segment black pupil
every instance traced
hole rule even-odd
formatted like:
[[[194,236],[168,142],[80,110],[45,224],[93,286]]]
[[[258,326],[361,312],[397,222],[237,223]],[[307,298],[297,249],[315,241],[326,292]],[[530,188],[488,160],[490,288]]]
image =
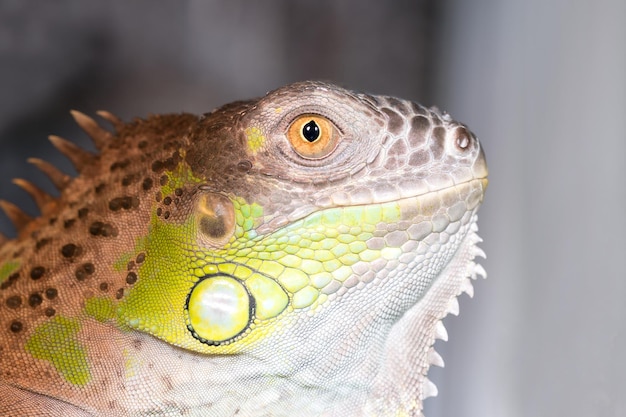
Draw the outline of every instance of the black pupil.
[[[312,120],[311,120],[303,126],[302,132],[303,136],[307,141],[312,142],[316,141],[319,138],[320,134],[320,129],[316,122]]]

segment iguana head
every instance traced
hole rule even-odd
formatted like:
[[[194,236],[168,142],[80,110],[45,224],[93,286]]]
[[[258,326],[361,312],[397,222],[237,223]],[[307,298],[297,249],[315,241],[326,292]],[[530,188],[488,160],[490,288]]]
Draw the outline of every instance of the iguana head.
[[[295,398],[313,411],[336,406],[336,413],[381,415],[381,409],[407,415],[421,411],[421,400],[434,392],[425,375],[431,363],[441,362],[432,348],[436,336],[443,337],[439,320],[456,308],[456,295],[471,290],[470,279],[483,272],[472,260],[477,253],[476,213],[487,184],[487,168],[480,144],[467,128],[444,113],[396,98],[359,94],[320,82],[302,82],[278,89],[257,100],[229,104],[199,118],[188,115],[154,117],[126,125],[107,115],[117,128],[117,135],[104,134],[91,120],[76,116],[88,132],[100,139],[101,155],[87,157],[60,140],[54,143],[80,166],[81,174],[60,197],[66,205],[47,215],[67,224],[70,211],[85,236],[53,251],[73,249],[67,257],[94,256],[89,270],[74,270],[73,292],[84,299],[74,307],[56,310],[58,316],[86,315],[99,322],[150,335],[178,349],[178,359],[192,361],[210,373],[198,390],[233,392],[245,385],[252,395],[278,399],[264,410],[273,414]],[[43,271],[67,268],[57,262]]]
[[[172,149],[174,163],[158,162],[166,177],[153,203],[150,229],[137,251],[145,253],[145,260],[137,270],[138,279],[119,303],[119,318],[128,325],[182,347],[206,354],[252,355],[262,363],[257,372],[291,376],[304,384],[318,384],[325,389],[340,383],[357,383],[349,373],[364,361],[372,368],[367,380],[360,380],[359,384],[368,385],[384,365],[388,343],[410,342],[392,332],[411,308],[415,308],[458,253],[472,231],[475,212],[484,194],[487,170],[479,142],[467,128],[439,111],[398,99],[357,94],[327,84],[307,82],[281,88],[256,101],[232,104],[208,114],[191,127]],[[434,332],[427,342],[414,348],[428,350],[434,339]],[[474,272],[469,268],[458,273],[465,279]],[[446,308],[459,291],[442,301]]]

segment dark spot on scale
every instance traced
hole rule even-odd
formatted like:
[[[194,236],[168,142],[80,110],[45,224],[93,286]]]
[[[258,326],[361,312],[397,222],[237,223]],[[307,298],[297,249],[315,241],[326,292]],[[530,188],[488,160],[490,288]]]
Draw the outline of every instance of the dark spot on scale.
[[[30,307],[35,308],[39,306],[43,301],[43,298],[41,294],[37,293],[31,293],[28,298],[28,303]]]
[[[80,209],[79,209],[77,214],[79,219],[83,219],[88,215],[89,211],[89,209],[85,207],[84,207]]]
[[[92,223],[89,228],[89,233],[92,235],[96,236],[101,235],[102,228],[104,227],[104,223],[102,222],[97,221]]]
[[[137,177],[135,174],[129,174],[122,178],[121,183],[122,186],[127,186],[132,184],[132,183],[136,181]]]
[[[141,253],[137,255],[136,259],[136,263],[139,264],[143,263],[145,260],[145,253]]]
[[[117,228],[114,226],[110,224],[106,223],[104,223],[100,234],[104,237],[117,237],[119,233]]]
[[[160,208],[157,208],[156,212],[157,216],[161,216],[162,214],[162,208],[158,207]]]
[[[165,211],[165,213],[163,215],[164,219],[168,219],[170,217],[170,213],[169,211]]]
[[[178,153],[175,153],[174,156],[169,158],[164,161],[164,165],[166,169],[170,170],[170,171],[175,169],[177,164],[176,158],[174,158],[178,156]]]
[[[127,270],[130,271],[135,268],[135,262],[132,260],[128,262],[127,266]]]
[[[134,196],[132,197],[131,198],[131,208],[138,208],[140,204],[140,199]]]
[[[101,282],[99,286],[99,289],[104,292],[108,291],[109,288],[109,284],[106,282]]]
[[[175,191],[175,195],[179,197],[182,196],[183,192],[183,189],[179,188],[176,188]]]
[[[22,298],[18,295],[13,295],[15,296],[8,297],[5,302],[6,306],[12,309],[16,309],[20,307],[22,303]]]
[[[94,236],[111,237],[118,237],[118,231],[116,227],[110,224],[98,221],[96,221],[90,225],[89,229],[89,233]]]
[[[113,211],[119,211],[122,207],[122,199],[124,198],[119,197],[111,200],[108,205],[109,209]]]
[[[155,194],[155,199],[158,203],[159,202],[162,200],[162,195],[160,191]]]
[[[153,185],[153,181],[152,178],[145,178],[142,183],[142,186],[143,190],[147,191],[151,189]]]
[[[106,183],[102,183],[97,186],[96,185],[95,190],[94,188],[96,194],[100,194],[106,187]]]
[[[10,325],[10,331],[14,333],[18,333],[23,330],[23,323],[17,320],[13,320]]]
[[[44,311],[44,313],[46,317],[50,317],[54,316],[56,312],[54,308],[50,307],[47,307]]]
[[[40,249],[52,241],[52,239],[50,238],[42,238],[36,242],[36,250],[38,250]]]
[[[137,274],[134,272],[129,272],[126,278],[126,282],[130,285],[136,283],[137,279]]]
[[[40,279],[44,274],[45,272],[45,268],[41,266],[36,266],[38,267],[34,267],[30,272],[30,275],[31,279],[36,280]]]
[[[76,279],[80,281],[84,280],[95,272],[95,268],[93,264],[91,263],[85,263],[76,269],[75,274]]]
[[[124,290],[125,289],[121,288],[116,291],[115,298],[119,300],[120,298],[121,300],[124,294]]]
[[[83,268],[87,274],[92,275],[95,271],[95,267],[93,263],[89,262],[84,264],[83,263]]]
[[[63,225],[65,229],[67,229],[71,227],[75,224],[76,219],[68,219],[64,221],[64,225]]]
[[[58,291],[56,288],[50,287],[45,290],[45,294],[46,298],[50,300],[55,299],[58,295]]]
[[[162,175],[160,178],[159,182],[161,186],[163,186],[167,185],[169,181],[169,177],[166,175]]]
[[[151,168],[153,172],[158,173],[164,170],[165,168],[163,162],[159,160],[156,161],[155,161],[151,164]]]
[[[128,159],[124,159],[126,160],[118,161],[114,162],[110,167],[110,171],[112,172],[119,169],[123,169],[130,165],[130,160]]]
[[[0,284],[0,289],[4,290],[4,289],[8,288],[14,284],[17,279],[19,279],[19,273],[16,272],[16,273],[11,274],[5,281]]]
[[[65,245],[61,248],[61,253],[63,257],[68,258],[72,258],[80,255],[82,251],[82,248],[74,244],[70,243]]]
[[[169,206],[172,202],[172,198],[168,196],[163,199],[163,204],[167,205]]]

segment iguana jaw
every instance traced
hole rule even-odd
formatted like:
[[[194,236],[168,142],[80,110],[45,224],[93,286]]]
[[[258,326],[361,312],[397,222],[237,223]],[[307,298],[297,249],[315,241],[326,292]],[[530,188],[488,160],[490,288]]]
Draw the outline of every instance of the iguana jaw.
[[[370,338],[359,330],[371,325],[385,323],[384,306],[373,307],[368,313],[349,301],[354,289],[336,298],[334,302],[352,305],[359,319],[348,324],[337,318],[347,316],[331,304],[328,310],[316,316],[308,316],[312,325],[299,331],[278,333],[250,351],[234,355],[202,355],[165,345],[155,351],[148,335],[137,336],[137,340],[143,339],[141,351],[136,350],[138,342],[113,349],[117,351],[128,350],[128,356],[134,358],[125,385],[130,386],[151,386],[159,401],[175,403],[193,415],[206,415],[210,410],[225,416],[235,409],[249,410],[252,415],[274,415],[278,416],[315,415],[327,406],[337,412],[329,415],[420,416],[423,399],[436,394],[436,389],[425,376],[431,364],[443,365],[431,346],[437,338],[446,340],[447,336],[440,321],[448,312],[457,313],[456,297],[463,292],[471,293],[471,280],[484,273],[481,267],[470,260],[482,253],[475,245],[480,240],[476,234],[475,209],[465,216],[468,222],[458,232],[460,241],[452,261],[442,271],[419,300],[395,321],[386,323],[385,339]],[[386,292],[379,282],[370,282],[370,294]],[[284,355],[293,340],[298,340],[297,348]],[[150,406],[128,403],[128,409]],[[195,396],[180,394],[196,391],[203,393]],[[324,323],[336,323],[337,327],[322,327]],[[363,289],[359,302],[368,298]],[[160,356],[171,358],[166,362],[159,361]],[[327,344],[325,337],[336,342]],[[138,408],[142,413],[150,408]],[[397,276],[388,279],[399,281]]]
[[[422,416],[423,400],[438,395],[437,387],[428,379],[427,374],[432,365],[443,367],[444,362],[441,356],[435,351],[434,344],[437,339],[448,341],[448,335],[441,319],[449,314],[459,315],[459,307],[457,297],[464,293],[473,296],[473,281],[478,277],[487,277],[482,266],[474,261],[475,256],[484,257],[484,252],[475,245],[483,240],[477,234],[476,215],[474,211],[466,236],[457,251],[455,256],[433,283],[422,299],[406,312],[392,328],[385,346],[385,359],[372,388],[373,398],[368,399],[366,408],[374,415]],[[395,413],[387,412],[396,409]]]

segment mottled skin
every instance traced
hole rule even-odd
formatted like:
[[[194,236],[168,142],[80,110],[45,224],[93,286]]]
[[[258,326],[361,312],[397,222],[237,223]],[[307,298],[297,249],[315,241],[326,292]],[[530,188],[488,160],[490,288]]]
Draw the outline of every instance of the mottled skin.
[[[54,138],[54,144],[71,158],[81,174],[73,179],[50,173],[62,192],[56,201],[31,189],[42,209],[42,216],[32,220],[2,203],[19,228],[18,238],[0,244],[0,414],[43,416],[143,415],[256,416],[355,416],[366,415],[421,416],[423,399],[437,392],[426,376],[430,364],[443,364],[432,348],[435,338],[446,338],[440,319],[459,308],[455,298],[463,291],[471,293],[470,279],[485,273],[472,259],[478,254],[475,217],[486,186],[487,167],[479,143],[465,127],[436,110],[393,98],[353,93],[325,83],[307,82],[283,87],[258,100],[234,103],[199,117],[187,114],[156,116],[126,124],[105,113],[116,129],[112,135],[81,114],[74,114],[99,147],[99,155],[90,155]],[[289,128],[304,113],[330,121],[335,135],[321,153],[301,155],[290,140]],[[232,328],[204,324],[213,313],[199,303],[200,318],[191,310],[196,298],[243,293],[224,303],[234,309],[246,302]],[[231,289],[201,288],[215,283]],[[308,152],[309,142],[298,143]]]

